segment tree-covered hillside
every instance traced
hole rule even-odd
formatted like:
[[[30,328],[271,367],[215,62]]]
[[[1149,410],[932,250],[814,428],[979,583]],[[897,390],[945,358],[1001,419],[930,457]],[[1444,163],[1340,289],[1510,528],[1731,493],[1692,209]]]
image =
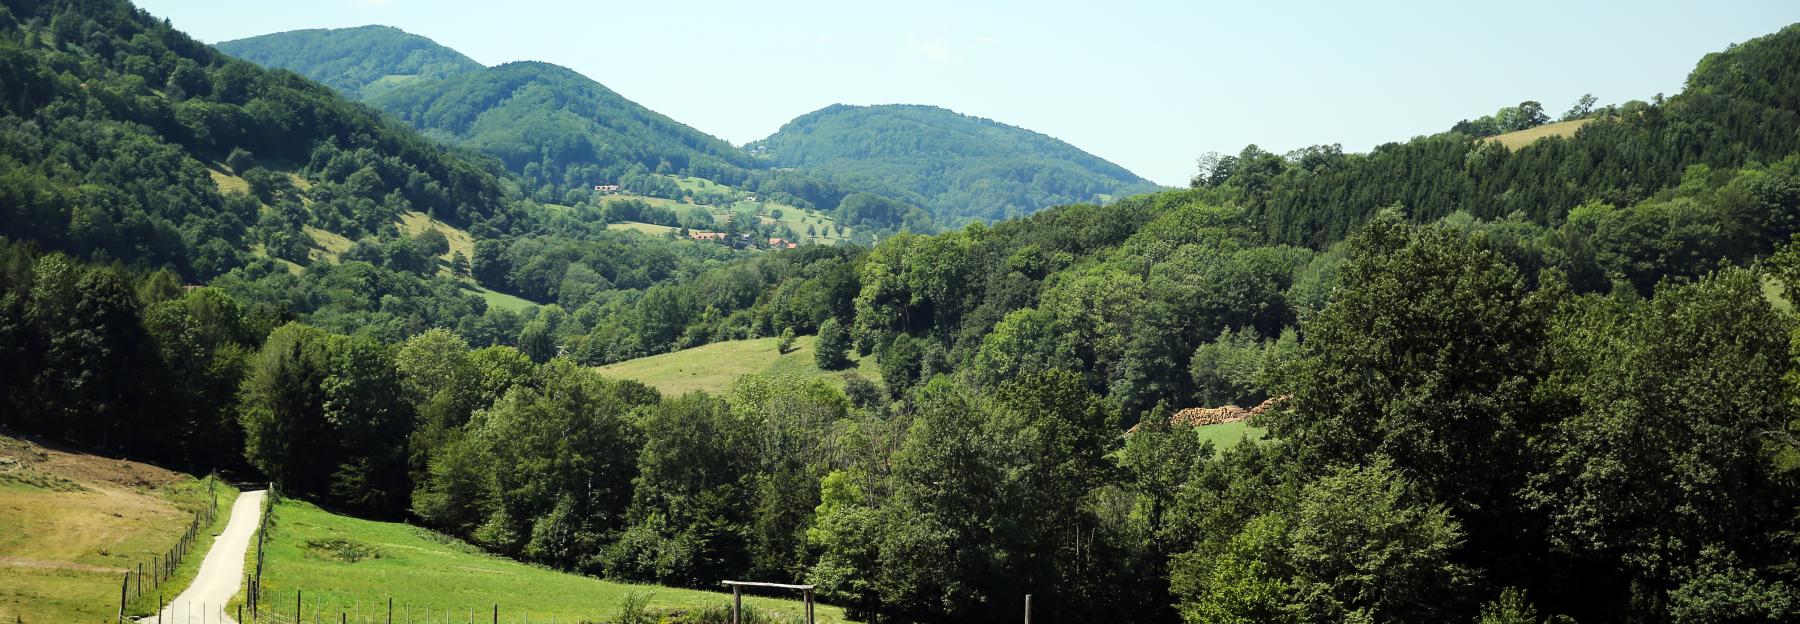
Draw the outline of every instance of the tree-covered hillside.
[[[1800,148],[1800,77],[1791,69],[1800,63],[1800,50],[1782,43],[1799,35],[1800,26],[1790,26],[1777,33],[1701,59],[1680,94],[1595,109],[1572,137],[1547,137],[1516,150],[1480,138],[1486,133],[1463,124],[1451,132],[1381,145],[1366,154],[1346,154],[1336,145],[1318,145],[1281,156],[1251,145],[1237,155],[1210,157],[1193,185],[1222,187],[1232,192],[1234,201],[1251,209],[1280,241],[1317,246],[1339,239],[1379,209],[1397,205],[1419,220],[1433,220],[1460,210],[1488,220],[1516,215],[1544,225],[1558,225],[1576,206],[1592,201],[1620,207],[1645,199],[1691,175],[1696,164],[1715,170],[1780,160]],[[1792,226],[1773,223],[1765,235],[1784,241]]]
[[[986,119],[964,115],[936,107],[912,105],[851,106],[837,104],[796,118],[772,135],[748,148],[782,167],[798,167],[854,187],[869,189],[925,207],[940,221],[952,224],[971,218],[989,220],[1023,216],[1054,205],[1094,201],[1155,189],[1153,184],[1123,168],[1049,136]]]
[[[430,39],[391,27],[372,25],[354,28],[297,30],[216,44],[220,51],[263,66],[288,69],[358,98],[367,98],[415,81],[440,80],[460,73],[482,69],[482,65],[452,49],[439,45]]]
[[[287,69],[319,80],[404,120],[433,137],[499,158],[523,181],[527,194],[542,202],[565,202],[572,190],[584,196],[594,185],[616,183],[626,176],[654,173],[690,175],[757,192],[783,203],[830,211],[850,192],[798,171],[774,171],[730,144],[646,108],[570,69],[542,62],[515,62],[488,68],[440,61],[465,56],[426,39],[384,26],[277,33],[223,43],[221,48],[272,68]],[[911,206],[902,205],[855,224],[897,230]],[[920,230],[930,230],[930,220],[913,220]]]

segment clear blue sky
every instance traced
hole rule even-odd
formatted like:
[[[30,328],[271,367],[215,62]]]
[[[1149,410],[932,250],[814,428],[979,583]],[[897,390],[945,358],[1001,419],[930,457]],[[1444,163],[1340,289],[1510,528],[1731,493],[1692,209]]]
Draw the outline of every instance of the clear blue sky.
[[[1184,184],[1202,152],[1235,152],[1250,142],[1276,152],[1317,143],[1339,143],[1353,151],[1446,129],[1457,121],[1533,98],[1558,115],[1583,93],[1594,93],[1603,104],[1678,92],[1699,56],[1800,21],[1800,2],[1781,0],[1590,2],[1524,0],[1511,2],[1139,2],[831,1],[333,0],[139,0],[140,5],[203,41],[215,42],[285,30],[386,23],[433,39],[486,64],[538,59],[571,67],[644,105],[737,144],[764,137],[791,118],[830,104],[922,103],[995,119],[1058,137],[1163,184]]]

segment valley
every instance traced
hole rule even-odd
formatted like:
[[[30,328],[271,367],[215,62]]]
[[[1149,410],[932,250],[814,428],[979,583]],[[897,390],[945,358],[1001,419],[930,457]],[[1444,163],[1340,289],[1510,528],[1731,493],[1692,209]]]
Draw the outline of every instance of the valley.
[[[1204,94],[1170,78],[1130,86],[1106,80],[1152,58],[1118,45],[1061,46],[1109,67],[1096,74],[1040,54],[1044,76],[961,74],[1020,43],[842,41],[805,34],[733,37],[729,61],[764,58],[770,72],[803,62],[788,46],[890,47],[894,94],[940,79],[980,101],[978,83],[1048,80],[1020,119],[1066,119],[1103,147],[1099,110],[1180,105],[1187,119],[1148,131],[1198,156],[1186,187],[1168,189],[1053,135],[932,105],[882,104],[846,76],[786,74],[756,101],[692,92],[684,101],[748,117],[775,94],[836,85],[766,137],[735,145],[601,84],[700,77],[668,63],[717,41],[633,56],[616,79],[530,59],[542,44],[497,31],[475,58],[395,26],[286,31],[207,45],[183,28],[219,33],[218,22],[167,20],[126,0],[0,0],[0,598],[0,621],[102,621],[124,615],[147,616],[195,575],[211,543],[246,544],[217,511],[257,502],[225,482],[275,485],[261,551],[260,621],[280,621],[291,599],[318,621],[395,615],[683,624],[726,620],[725,580],[810,586],[826,622],[960,623],[1069,622],[1776,623],[1800,620],[1800,401],[1796,299],[1800,276],[1800,24],[1766,23],[1751,37],[1696,36],[1680,63],[1619,53],[1607,60],[1687,73],[1679,92],[1604,103],[1588,93],[1557,118],[1530,94],[1451,101],[1454,81],[1370,102],[1423,132],[1365,111],[1353,125],[1402,129],[1365,149],[1290,140],[1284,130],[1355,107],[1271,90],[1216,94],[1234,74],[1210,67]],[[1181,127],[1268,132],[1271,141],[1220,154]],[[789,595],[752,593],[753,622],[793,622],[806,608]],[[1278,55],[1248,54],[1247,84],[1284,74]],[[322,15],[417,11],[417,6],[308,6]],[[293,27],[276,6],[214,6],[270,16],[258,31]],[[237,571],[202,578],[209,616]],[[1446,61],[1501,48],[1469,37],[1440,53]],[[1200,36],[1148,36],[1139,39],[1198,55]],[[149,593],[135,564],[177,549],[188,556],[152,569]],[[1562,20],[1588,37],[1618,36],[1605,20]],[[1432,118],[1387,110],[1401,96],[1431,105]],[[1644,20],[1670,22],[1675,8],[1643,7]],[[1532,91],[1501,73],[1484,84]],[[1359,72],[1395,71],[1343,55]]]

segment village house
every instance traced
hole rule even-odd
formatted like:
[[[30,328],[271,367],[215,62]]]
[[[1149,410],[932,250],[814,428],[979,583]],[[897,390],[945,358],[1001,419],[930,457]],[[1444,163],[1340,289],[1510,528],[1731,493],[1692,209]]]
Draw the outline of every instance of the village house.
[[[620,186],[616,184],[603,184],[601,185],[594,185],[593,190],[597,192],[609,194],[616,194],[620,192]]]

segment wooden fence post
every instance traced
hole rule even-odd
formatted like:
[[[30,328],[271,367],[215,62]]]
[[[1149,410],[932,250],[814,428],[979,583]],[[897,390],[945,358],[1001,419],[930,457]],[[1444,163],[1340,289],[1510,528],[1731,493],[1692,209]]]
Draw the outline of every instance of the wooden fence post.
[[[1032,594],[1025,594],[1025,603],[1024,620],[1025,624],[1030,624],[1032,611]]]
[[[126,605],[128,591],[130,586],[131,576],[129,572],[126,572],[123,577],[121,591],[121,595],[117,621],[123,621]]]
[[[731,624],[742,624],[741,613],[741,606],[742,602],[741,595],[741,589],[738,585],[733,585],[733,602]]]

